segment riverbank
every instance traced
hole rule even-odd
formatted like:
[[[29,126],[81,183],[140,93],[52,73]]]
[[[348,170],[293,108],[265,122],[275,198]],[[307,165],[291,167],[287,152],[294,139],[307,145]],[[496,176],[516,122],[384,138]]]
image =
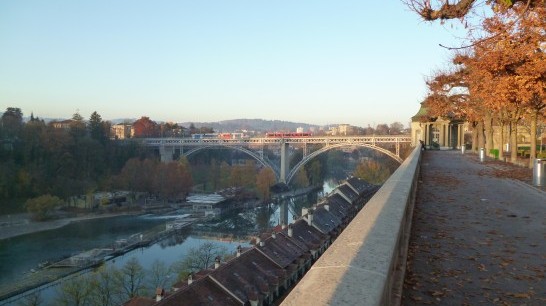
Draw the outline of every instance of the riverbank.
[[[46,221],[36,221],[32,220],[30,214],[26,213],[7,215],[0,215],[0,240],[11,238],[32,233],[56,229],[63,227],[71,223],[86,220],[102,218],[107,218],[126,215],[138,215],[142,212],[121,212],[117,213],[89,214],[80,216],[57,219]]]

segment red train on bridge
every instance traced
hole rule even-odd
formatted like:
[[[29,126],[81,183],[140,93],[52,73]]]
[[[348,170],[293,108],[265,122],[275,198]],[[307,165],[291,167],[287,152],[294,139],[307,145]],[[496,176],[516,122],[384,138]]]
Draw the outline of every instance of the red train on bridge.
[[[266,132],[266,137],[271,138],[287,138],[304,137],[308,137],[312,136],[312,133],[308,132],[268,132],[267,134]]]

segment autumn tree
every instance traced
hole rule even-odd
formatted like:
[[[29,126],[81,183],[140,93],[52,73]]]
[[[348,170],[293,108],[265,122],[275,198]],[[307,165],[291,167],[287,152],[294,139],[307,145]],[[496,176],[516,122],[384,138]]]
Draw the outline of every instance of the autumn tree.
[[[383,166],[374,160],[369,159],[363,161],[358,164],[354,172],[354,176],[360,178],[369,183],[374,184],[380,185],[384,183],[389,177],[391,173],[388,168]]]
[[[513,10],[500,13],[484,21],[484,28],[491,39],[482,42],[474,47],[474,55],[466,58],[465,63],[471,70],[472,75],[470,79],[473,83],[473,93],[482,100],[487,108],[497,114],[500,122],[507,121],[510,128],[511,160],[515,161],[517,157],[517,128],[523,118],[527,116],[534,117],[532,126],[531,148],[536,148],[536,121],[544,108],[545,74],[546,61],[543,44],[546,39],[546,35],[543,30],[546,25],[546,8],[538,8],[529,11],[520,6],[515,6]],[[520,18],[521,14],[525,14],[525,18]],[[534,157],[533,151],[531,162]]]
[[[241,187],[248,187],[252,188],[256,182],[256,166],[254,161],[250,160],[246,160],[243,165],[232,165],[230,175],[229,174],[230,180],[230,186]]]
[[[474,8],[479,1],[477,0],[458,0],[454,1],[434,0],[402,0],[412,10],[421,16],[425,20],[429,21],[436,20],[457,19],[461,19],[468,15]],[[545,0],[493,0],[487,2],[495,12],[512,8],[517,4],[524,4],[532,8],[536,7],[545,6]]]
[[[61,205],[63,201],[57,197],[48,194],[33,198],[26,201],[25,205],[28,211],[28,212],[32,214],[34,219],[39,220],[44,220],[48,218],[51,211],[55,208]]]
[[[523,122],[529,122],[531,138],[531,166],[535,156],[537,123],[543,115],[545,107],[544,99],[545,83],[545,50],[544,46],[546,21],[545,6],[527,6],[520,2],[510,6],[509,10],[499,10],[492,16],[483,20],[482,29],[483,37],[475,38],[471,48],[455,55],[453,61],[457,68],[447,73],[439,73],[428,82],[430,93],[425,102],[432,114],[447,113],[459,114],[474,125],[474,131],[477,132],[479,147],[485,146],[488,153],[493,147],[493,124],[500,127],[500,138],[497,149],[502,152],[504,141],[504,126],[508,127],[512,161],[517,160],[517,130]],[[482,137],[484,129],[486,137]]]
[[[192,184],[191,181],[191,176],[189,172],[182,164],[173,161],[168,163],[155,163],[155,170],[153,173],[153,188],[154,192],[164,199],[174,199],[184,195],[189,192]]]
[[[159,128],[158,124],[154,121],[152,121],[149,117],[143,116],[141,118],[137,120],[133,123],[134,131],[134,136],[137,137],[158,137],[159,135]]]
[[[274,173],[272,169],[268,167],[263,167],[260,171],[257,176],[256,181],[256,187],[258,191],[258,193],[261,199],[265,201],[266,200],[270,199],[270,187],[274,185],[276,181],[276,178]]]

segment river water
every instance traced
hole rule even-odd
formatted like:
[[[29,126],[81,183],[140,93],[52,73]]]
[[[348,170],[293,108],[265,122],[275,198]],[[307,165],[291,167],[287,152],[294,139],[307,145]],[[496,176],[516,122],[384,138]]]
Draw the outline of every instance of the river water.
[[[110,246],[115,240],[148,230],[154,227],[164,227],[166,222],[177,216],[125,216],[88,220],[72,223],[62,228],[20,236],[0,241],[0,284],[16,281],[31,270],[36,268],[38,264],[47,260],[55,259],[74,254],[90,249]],[[207,241],[212,241],[218,246],[223,247],[229,252],[235,252],[238,245],[248,246],[248,240],[240,240],[235,237],[248,235],[267,230],[281,223],[283,219],[288,219],[288,223],[299,216],[303,207],[307,207],[316,203],[317,199],[332,190],[334,186],[332,182],[327,182],[321,191],[298,197],[285,199],[280,203],[273,203],[266,206],[245,211],[235,211],[225,215],[219,220],[212,223],[194,224],[188,230],[148,247],[134,250],[105,263],[120,268],[130,259],[135,257],[144,268],[150,267],[154,261],[158,260],[168,266],[183,259],[190,248],[195,248]],[[58,287],[53,287],[40,291],[41,299],[48,305],[54,305]],[[0,301],[0,305],[19,305],[19,301],[8,300]]]

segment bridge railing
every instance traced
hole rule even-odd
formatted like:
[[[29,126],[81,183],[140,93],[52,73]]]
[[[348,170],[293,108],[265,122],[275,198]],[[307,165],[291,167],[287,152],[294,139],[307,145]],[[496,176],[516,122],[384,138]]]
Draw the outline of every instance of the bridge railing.
[[[252,138],[232,139],[207,138],[203,139],[183,138],[150,138],[134,139],[143,141],[145,145],[152,146],[159,146],[163,145],[168,146],[176,146],[185,145],[190,146],[211,145],[215,144],[220,145],[236,145],[259,144],[271,144],[283,142],[288,143],[331,144],[329,143],[369,143],[373,144],[378,143],[411,143],[411,137],[407,135],[386,135],[384,136],[334,136],[300,137],[282,138],[256,137]]]
[[[420,148],[417,147],[352,221],[342,233],[312,267],[280,305],[399,305],[410,231],[421,153]]]

